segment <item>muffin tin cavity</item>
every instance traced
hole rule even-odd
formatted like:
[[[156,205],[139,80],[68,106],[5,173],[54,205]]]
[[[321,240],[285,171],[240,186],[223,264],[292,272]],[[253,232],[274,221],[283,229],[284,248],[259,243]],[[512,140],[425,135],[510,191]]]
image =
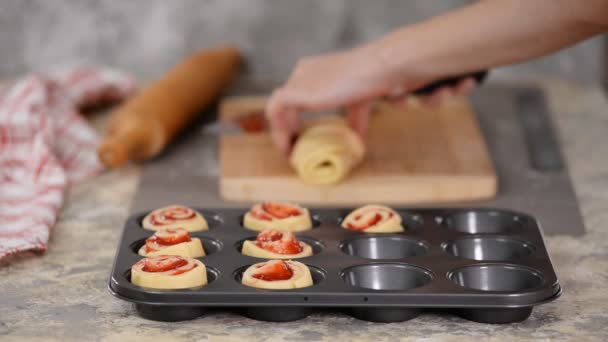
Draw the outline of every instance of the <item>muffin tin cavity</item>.
[[[218,228],[224,224],[223,218],[222,215],[214,211],[204,210],[198,210],[199,212],[207,221],[209,229],[213,229]]]
[[[374,290],[399,290],[408,291],[425,285],[431,282],[433,278],[431,272],[422,268],[406,264],[396,263],[374,263],[372,264],[367,264],[350,267],[341,272],[341,276],[346,283],[350,286]]]
[[[484,237],[478,237],[464,238],[444,243],[443,248],[447,253],[457,257],[482,261],[503,261],[521,258],[533,254],[534,248],[530,243],[521,240],[505,237],[498,237],[486,236]]]
[[[316,239],[310,237],[296,236],[297,240],[298,240],[307,244],[310,245],[313,251],[313,255],[321,253],[324,248],[325,248],[324,244],[320,241]],[[242,249],[243,243],[246,241],[255,241],[257,236],[250,236],[250,237],[237,241],[235,245],[234,244],[235,248],[240,254]],[[302,259],[301,257],[297,259]]]
[[[448,277],[456,284],[465,288],[483,291],[518,292],[528,291],[537,288],[543,284],[543,277],[540,272],[531,269],[518,266],[510,265],[493,264],[491,265],[478,265],[466,267],[450,272]]]
[[[504,233],[508,233],[521,225],[520,220],[518,216],[506,212],[490,211],[465,211],[463,212],[455,213],[447,216],[441,220],[442,224],[448,229],[462,233],[475,234]]]
[[[400,215],[402,219],[402,223],[406,231],[414,231],[423,227],[424,221],[422,216],[414,212],[397,210],[398,214]]]
[[[242,228],[242,217],[250,208],[228,208],[208,210],[189,205],[204,215],[211,229],[191,233],[191,237],[201,239],[207,255],[197,259],[207,266],[208,284],[199,288],[171,290],[154,290],[136,286],[130,282],[130,269],[141,258],[136,252],[154,232],[141,228],[142,212],[127,219],[117,252],[109,284],[110,291],[122,300],[134,302],[139,315],[152,320],[175,321],[195,318],[203,314],[213,314],[216,309],[233,311],[258,320],[281,322],[300,319],[323,308],[332,308],[363,320],[378,322],[394,322],[412,319],[429,309],[453,313],[470,320],[491,323],[507,323],[520,321],[529,317],[535,306],[554,300],[561,294],[561,288],[545,246],[539,225],[535,219],[525,214],[496,209],[414,208],[392,208],[401,216],[405,231],[394,233],[365,233],[341,228],[341,220],[355,208],[309,208],[315,229],[295,233],[297,239],[310,245],[314,255],[295,260],[308,265],[314,286],[285,290],[259,289],[243,285],[241,277],[248,266],[268,259],[248,256],[240,253],[245,240],[255,240],[258,232]]]
[[[409,257],[425,255],[428,251],[428,244],[418,240],[399,235],[390,235],[388,236],[363,236],[342,241],[339,245],[340,250],[344,253],[353,256],[368,259],[401,259]]]

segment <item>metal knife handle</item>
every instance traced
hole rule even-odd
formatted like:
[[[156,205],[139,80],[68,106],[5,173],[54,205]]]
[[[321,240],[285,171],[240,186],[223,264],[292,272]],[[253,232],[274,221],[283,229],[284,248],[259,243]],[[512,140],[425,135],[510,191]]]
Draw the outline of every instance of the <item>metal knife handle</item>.
[[[483,82],[487,76],[488,72],[487,70],[481,71],[469,74],[443,79],[430,84],[413,92],[416,95],[427,95],[440,88],[446,86],[455,86],[462,80],[468,77],[473,77],[478,85]]]

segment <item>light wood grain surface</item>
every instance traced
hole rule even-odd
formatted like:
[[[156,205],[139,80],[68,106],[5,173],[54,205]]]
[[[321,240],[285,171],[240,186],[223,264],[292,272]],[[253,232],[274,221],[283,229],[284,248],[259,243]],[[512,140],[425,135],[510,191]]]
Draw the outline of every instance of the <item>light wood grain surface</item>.
[[[489,198],[495,196],[497,189],[497,177],[471,106],[465,99],[455,99],[437,108],[430,108],[414,103],[406,108],[398,107],[385,103],[378,104],[373,114],[367,139],[367,153],[364,161],[345,181],[333,186],[315,186],[303,184],[289,165],[287,159],[278,152],[267,133],[249,134],[223,134],[220,139],[220,193],[225,200],[244,201],[282,200],[321,205],[342,205],[374,202],[392,204],[438,203]],[[221,107],[220,118],[225,121],[252,111],[263,109],[265,101],[264,97],[233,97],[225,100]]]

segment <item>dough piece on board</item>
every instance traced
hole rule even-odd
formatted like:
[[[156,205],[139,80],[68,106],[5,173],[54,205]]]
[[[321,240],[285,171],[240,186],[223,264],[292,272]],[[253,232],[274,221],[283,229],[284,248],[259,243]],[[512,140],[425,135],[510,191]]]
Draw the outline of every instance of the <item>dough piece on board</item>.
[[[403,232],[402,220],[399,214],[390,208],[382,205],[365,205],[353,211],[345,217],[342,223],[342,227],[347,229],[369,233],[386,233]]]
[[[242,278],[242,284],[252,287],[263,289],[290,289],[308,287],[314,285],[310,271],[306,265],[296,261],[272,260],[260,263],[255,264],[246,269]]]
[[[302,241],[298,241],[294,234],[290,232],[281,232],[276,230],[268,229],[258,234],[257,238],[253,241],[249,240],[244,241],[243,245],[241,250],[242,254],[254,257],[272,259],[292,259],[301,258],[313,255],[312,247],[308,244]]]
[[[139,249],[138,254],[145,257],[150,257],[162,255],[174,255],[185,256],[195,258],[205,256],[205,252],[201,240],[197,238],[191,238],[189,232],[182,228],[165,228],[155,232],[154,235],[147,239],[144,245]]]
[[[266,229],[273,229],[285,232],[298,232],[312,229],[312,221],[308,209],[302,207],[294,204],[273,202],[263,202],[265,203],[255,205],[244,215],[243,224],[245,228],[256,231],[262,231]]]
[[[145,229],[157,231],[156,230],[166,228],[183,228],[190,232],[208,230],[208,225],[206,220],[201,214],[190,208],[180,205],[173,205],[155,210],[144,217],[142,224]]]
[[[135,285],[148,288],[161,289],[182,289],[202,286],[207,284],[206,266],[198,260],[189,257],[173,256],[159,256],[155,257],[143,259],[134,264],[131,269],[131,282]]]
[[[308,128],[300,135],[293,148],[290,158],[290,163],[302,180],[306,183],[316,185],[329,185],[338,183],[346,177],[352,169],[362,161],[365,151],[364,144],[359,136],[341,120],[334,120],[315,124]]]

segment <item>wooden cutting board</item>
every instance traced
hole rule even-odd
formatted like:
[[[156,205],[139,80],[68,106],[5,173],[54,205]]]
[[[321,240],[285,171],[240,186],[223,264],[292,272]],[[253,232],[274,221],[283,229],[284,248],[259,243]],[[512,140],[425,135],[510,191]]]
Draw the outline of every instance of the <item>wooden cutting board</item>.
[[[344,205],[366,203],[406,204],[435,203],[487,199],[495,196],[497,189],[497,177],[471,106],[466,99],[454,99],[438,108],[431,108],[414,103],[405,108],[383,103],[378,104],[371,119],[365,160],[341,183],[331,186],[316,186],[303,184],[289,165],[287,159],[278,152],[267,133],[248,134],[240,132],[223,133],[220,137],[219,157],[220,163],[219,189],[223,199],[231,201],[248,201],[280,200],[319,205]],[[244,114],[264,109],[264,97],[234,97],[224,100],[220,107],[220,120],[226,122]]]

